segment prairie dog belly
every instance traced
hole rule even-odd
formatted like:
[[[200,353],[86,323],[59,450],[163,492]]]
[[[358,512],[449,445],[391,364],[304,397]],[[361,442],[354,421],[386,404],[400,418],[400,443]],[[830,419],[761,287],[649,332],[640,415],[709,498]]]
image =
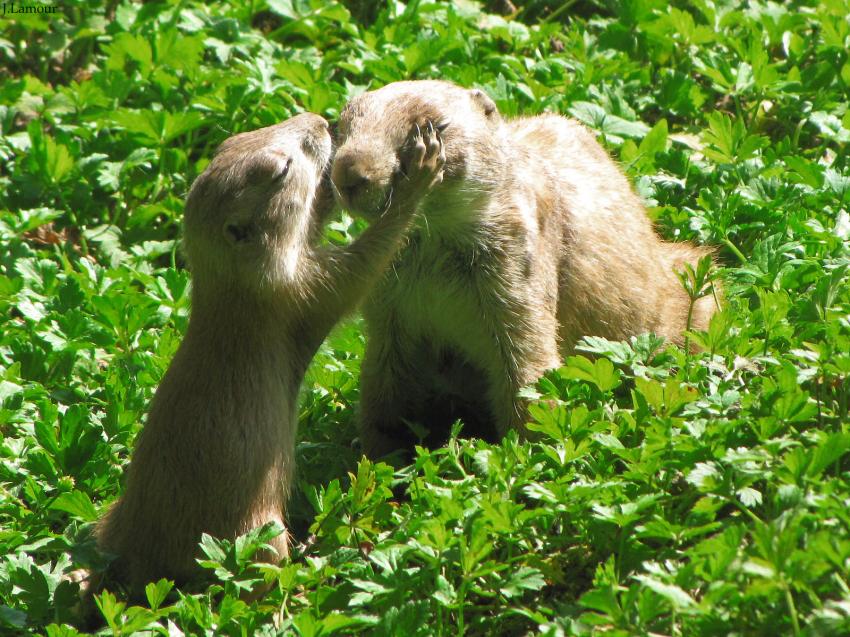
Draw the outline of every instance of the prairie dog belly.
[[[408,352],[408,366],[417,386],[406,410],[407,420],[428,425],[429,434],[425,440],[429,446],[442,444],[446,440],[452,424],[459,419],[464,422],[464,434],[495,440],[492,410],[487,400],[488,378],[498,367],[498,344],[484,321],[485,311],[479,302],[473,268],[465,265],[471,257],[453,247],[442,245],[439,250],[429,249],[426,254],[411,249],[389,274],[382,292],[383,298],[393,297],[392,307]]]
[[[486,327],[486,310],[482,303],[485,298],[479,288],[481,276],[474,252],[465,250],[460,246],[441,243],[429,244],[426,251],[413,246],[388,276],[394,308],[407,335],[412,339],[429,341],[453,348],[474,364],[487,366],[497,345],[493,336]]]

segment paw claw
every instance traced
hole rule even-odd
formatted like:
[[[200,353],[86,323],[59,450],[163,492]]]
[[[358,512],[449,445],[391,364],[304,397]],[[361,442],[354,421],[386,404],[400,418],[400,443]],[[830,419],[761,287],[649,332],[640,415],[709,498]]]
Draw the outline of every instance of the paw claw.
[[[404,185],[398,184],[408,196],[423,196],[430,188],[443,182],[446,157],[444,146],[439,132],[432,121],[428,120],[421,125],[415,123],[411,130],[407,156],[403,161],[403,168],[402,172],[406,177]]]

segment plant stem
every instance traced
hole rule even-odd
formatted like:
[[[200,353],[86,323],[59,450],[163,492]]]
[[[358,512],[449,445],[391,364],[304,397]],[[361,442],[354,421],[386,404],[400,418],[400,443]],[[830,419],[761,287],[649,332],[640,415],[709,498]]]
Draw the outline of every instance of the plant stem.
[[[727,238],[729,237],[724,237],[721,242],[731,251],[732,251],[742,264],[747,262],[747,260],[743,253],[736,247],[732,241]]]
[[[686,359],[686,363],[689,359],[690,355],[690,337],[689,333],[692,326],[693,311],[697,298],[699,297],[691,295],[689,298],[689,302],[684,343],[684,347]]]
[[[67,213],[68,217],[71,221],[73,226],[78,230],[79,236],[80,248],[83,256],[88,256],[89,252],[87,241],[84,234],[84,229],[81,225],[77,217],[76,213],[68,203],[65,198],[60,186],[56,184],[57,193],[59,201]]]
[[[741,511],[746,515],[754,522],[764,524],[761,519],[744,505],[736,498],[733,497],[728,499]]]
[[[822,367],[820,370],[819,377],[815,377],[814,389],[817,408],[817,417],[818,425],[821,429],[823,425],[822,402],[822,396],[826,391],[826,387],[827,377]]]
[[[785,594],[786,603],[788,607],[791,619],[794,637],[799,637],[800,633],[800,627],[796,609],[792,594],[790,588],[787,583],[783,582],[783,586]]]
[[[576,4],[577,0],[566,0],[561,6],[556,9],[550,14],[544,18],[541,22],[543,24],[547,23],[553,20]]]
[[[466,579],[465,575],[458,590],[458,609],[457,632],[458,637],[462,637],[465,633],[464,615],[466,587]]]

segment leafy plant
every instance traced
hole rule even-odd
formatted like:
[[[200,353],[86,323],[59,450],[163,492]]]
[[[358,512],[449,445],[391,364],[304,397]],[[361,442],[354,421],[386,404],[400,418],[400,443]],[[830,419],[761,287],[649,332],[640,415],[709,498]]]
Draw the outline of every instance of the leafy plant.
[[[481,634],[608,635],[850,635],[850,427],[848,417],[850,362],[850,161],[850,25],[848,0],[774,2],[619,0],[564,2],[367,3],[272,0],[248,3],[80,1],[58,5],[55,14],[8,13],[0,23],[0,243],[0,633],[77,636],[75,569],[101,565],[89,535],[91,524],[120,492],[121,480],[151,396],[186,330],[190,281],[178,247],[184,195],[223,138],[309,110],[335,119],[346,100],[369,88],[400,79],[439,77],[488,91],[505,117],[559,111],[592,128],[630,176],[662,235],[716,246],[716,269],[706,260],[680,274],[691,301],[721,289],[723,306],[705,331],[689,330],[687,347],[679,350],[648,334],[621,343],[587,336],[565,363],[522,392],[529,405],[531,441],[510,434],[497,445],[464,438],[460,423],[446,447],[417,450],[413,464],[399,469],[361,459],[353,421],[364,336],[358,320],[342,326],[322,345],[301,395],[297,482],[288,509],[293,552],[279,564],[255,563],[256,553],[280,529],[263,528],[233,542],[206,537],[201,546],[210,580],[193,588],[152,581],[139,601],[109,589],[95,599],[101,634],[413,635]],[[327,240],[347,242],[362,226],[344,215],[328,225]]]

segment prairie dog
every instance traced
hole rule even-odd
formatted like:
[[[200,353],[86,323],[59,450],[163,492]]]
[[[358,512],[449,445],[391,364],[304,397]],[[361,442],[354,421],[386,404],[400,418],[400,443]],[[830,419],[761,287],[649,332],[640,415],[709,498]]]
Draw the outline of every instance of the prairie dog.
[[[286,497],[293,473],[297,393],[308,363],[332,326],[358,302],[392,258],[424,192],[440,179],[444,157],[437,133],[414,131],[403,160],[405,177],[394,182],[393,199],[360,238],[347,247],[320,249],[311,244],[331,199],[324,178],[333,147],[325,119],[305,113],[277,125],[234,136],[223,143],[207,169],[195,180],[186,203],[184,243],[193,278],[191,315],[186,335],[154,396],[146,425],[139,435],[128,472],[124,494],[98,523],[95,532],[100,548],[117,556],[112,570],[136,592],[148,581],[165,576],[182,582],[196,573],[197,545],[203,532],[229,539],[272,520],[284,525]],[[279,558],[288,554],[285,534],[273,544]]]
[[[376,457],[411,442],[404,420],[446,426],[459,416],[473,420],[473,432],[479,433],[482,413],[500,435],[523,424],[524,408],[516,397],[519,389],[559,363],[583,334],[619,339],[651,331],[681,344],[689,301],[674,272],[709,251],[687,244],[661,241],[628,181],[588,130],[575,121],[554,114],[504,120],[487,94],[440,81],[397,82],[354,98],[340,115],[338,148],[331,175],[344,205],[369,217],[382,199],[405,149],[405,130],[427,118],[441,129],[446,152],[445,179],[422,203],[423,221],[409,236],[409,243],[369,296],[364,306],[368,339],[361,374],[360,434],[366,453]],[[712,300],[703,298],[694,310],[693,327],[704,328],[713,310]]]

